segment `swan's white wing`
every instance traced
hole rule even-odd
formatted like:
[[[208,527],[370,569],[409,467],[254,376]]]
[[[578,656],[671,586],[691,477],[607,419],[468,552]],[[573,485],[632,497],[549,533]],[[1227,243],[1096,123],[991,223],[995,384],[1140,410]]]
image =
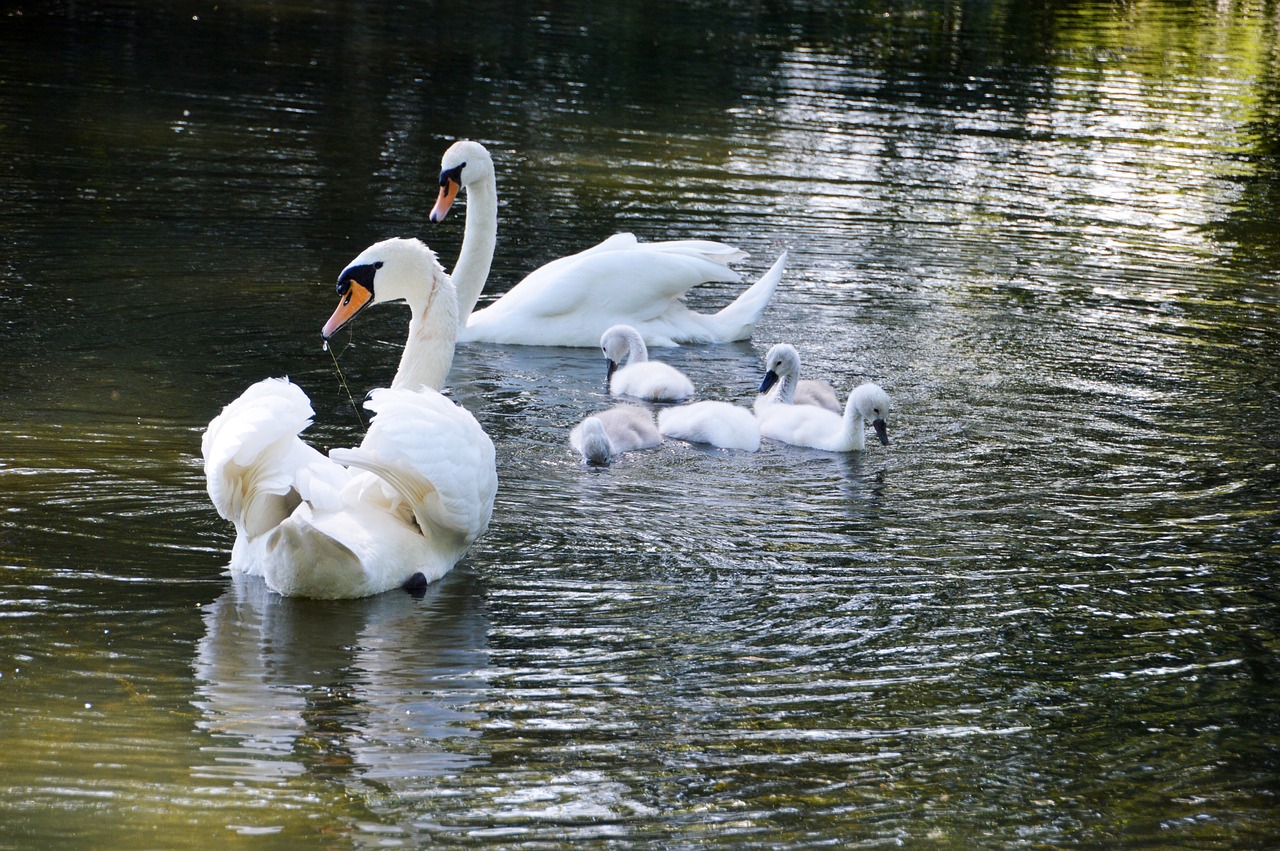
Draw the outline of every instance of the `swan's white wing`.
[[[740,280],[739,272],[699,254],[655,249],[640,243],[635,249],[590,251],[556,261],[533,272],[492,305],[473,315],[473,321],[496,322],[513,316],[539,321],[577,314],[594,327],[606,318],[624,317],[630,322],[651,320],[659,316],[692,287],[709,281],[734,282]]]
[[[337,462],[370,471],[388,483],[405,502],[423,530],[448,529],[470,543],[487,528],[497,487],[494,445],[473,417],[432,389],[416,391],[381,389],[374,391],[365,406],[376,413],[365,439],[359,449],[333,449],[329,456]]]
[[[314,412],[305,393],[286,379],[266,379],[251,386],[212,421],[201,438],[208,492],[219,514],[251,538],[273,527],[290,514],[303,495],[299,483],[300,471],[309,480],[343,476],[343,471],[326,469],[335,466],[296,436],[309,425]]]

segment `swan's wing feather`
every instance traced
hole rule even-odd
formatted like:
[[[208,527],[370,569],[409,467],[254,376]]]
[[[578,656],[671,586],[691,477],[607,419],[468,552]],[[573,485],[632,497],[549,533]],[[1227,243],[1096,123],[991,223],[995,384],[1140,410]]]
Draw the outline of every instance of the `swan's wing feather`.
[[[630,317],[634,320],[648,320],[657,317],[692,287],[709,282],[735,282],[741,279],[739,273],[723,264],[696,253],[656,250],[641,244],[634,249],[586,252],[556,261],[533,272],[483,312],[494,319],[518,315],[536,320],[563,317],[580,311],[596,315]]]
[[[746,259],[750,256],[747,252],[730,245],[718,242],[706,240],[675,240],[641,244],[640,247],[675,253],[692,254],[724,265]]]
[[[299,471],[315,468],[307,477],[326,474],[327,459],[299,439],[297,434],[310,424],[314,412],[304,392],[286,379],[267,379],[253,385],[215,417],[201,438],[208,492],[218,513],[251,537],[272,527],[288,516],[304,495],[299,487]]]
[[[462,536],[467,541],[476,539],[487,527],[497,486],[494,446],[472,415],[433,390],[414,391],[382,389],[374,391],[366,406],[376,414],[360,449],[334,449],[329,454],[335,461],[369,471],[386,481],[410,508],[422,528],[444,528]]]

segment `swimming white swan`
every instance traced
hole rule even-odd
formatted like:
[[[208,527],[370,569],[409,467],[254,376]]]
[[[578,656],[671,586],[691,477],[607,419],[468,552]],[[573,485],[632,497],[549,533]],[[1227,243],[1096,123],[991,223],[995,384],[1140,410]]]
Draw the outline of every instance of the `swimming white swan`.
[[[763,436],[781,442],[835,452],[859,451],[865,449],[865,423],[871,423],[881,443],[888,444],[886,420],[890,402],[888,396],[877,384],[866,383],[857,387],[851,392],[842,415],[811,405],[772,404],[764,407],[758,418],[760,431]]]
[[[451,284],[429,249],[418,240],[384,240],[364,251],[339,275],[340,304],[321,332],[326,339],[367,305],[404,299],[412,311],[406,348],[391,388],[374,390],[365,406],[376,413],[359,448],[331,450],[327,458],[298,437],[315,415],[304,392],[286,379],[267,379],[251,386],[211,421],[201,441],[208,491],[219,514],[234,524],[237,532],[230,567],[233,572],[262,575],[268,587],[280,594],[324,598],[364,597],[398,587],[420,585],[442,577],[487,528],[497,487],[494,446],[474,418],[439,393],[451,364],[457,328],[456,297]]]
[[[637,330],[628,325],[616,325],[607,329],[601,337],[599,343],[607,361],[607,380],[611,394],[615,396],[627,396],[652,401],[680,401],[693,395],[694,387],[690,379],[678,370],[665,363],[649,360],[646,344]]]
[[[662,438],[654,422],[653,413],[636,405],[622,404],[587,417],[570,432],[569,441],[572,447],[582,455],[584,462],[595,465],[606,465],[617,455],[630,451],[655,447],[661,443]]]
[[[443,155],[439,197],[429,216],[432,222],[443,221],[461,188],[468,190],[464,240],[452,274],[460,302],[460,341],[531,345],[594,346],[606,328],[623,322],[636,328],[650,345],[670,346],[682,343],[724,342],[748,338],[780,281],[787,255],[785,251],[759,281],[714,315],[692,312],[682,301],[690,288],[708,282],[738,282],[742,276],[727,265],[747,254],[722,243],[694,240],[641,243],[630,233],[617,234],[580,253],[553,261],[535,270],[488,307],[472,312],[488,277],[496,243],[497,198],[495,174],[491,155],[480,143],[465,140],[454,143]]]
[[[800,358],[796,349],[789,344],[782,343],[771,347],[765,358],[766,372],[760,385],[757,397],[753,403],[753,408],[758,416],[766,405],[777,403],[814,405],[838,413],[842,410],[836,391],[828,382],[815,380],[799,380]]]
[[[696,443],[705,443],[721,448],[757,451],[761,443],[761,433],[755,416],[744,407],[721,401],[700,401],[692,404],[662,409],[658,414],[659,431],[665,436]]]

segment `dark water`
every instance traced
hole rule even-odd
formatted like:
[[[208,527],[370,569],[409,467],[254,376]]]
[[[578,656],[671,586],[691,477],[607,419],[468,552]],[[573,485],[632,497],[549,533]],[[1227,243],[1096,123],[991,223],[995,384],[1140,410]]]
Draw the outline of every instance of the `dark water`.
[[[1277,569],[1280,564],[1280,304],[1276,218],[1280,45],[1275,4],[1135,3],[135,3],[7,3],[0,14],[0,672],[0,845],[18,848],[506,846],[970,847],[1264,847],[1280,845],[1280,709]],[[786,247],[793,259],[774,303],[750,343],[660,352],[711,397],[748,402],[769,344],[792,341],[813,376],[881,383],[893,396],[892,445],[845,457],[768,445],[756,456],[669,444],[601,471],[582,469],[565,444],[568,427],[606,401],[595,351],[462,346],[450,384],[498,445],[501,486],[491,532],[421,601],[400,594],[336,603],[281,599],[222,573],[233,536],[208,503],[197,453],[204,424],[254,380],[287,373],[313,397],[317,445],[349,445],[361,432],[318,336],[338,270],[367,244],[390,235],[421,235],[452,265],[462,224],[427,225],[440,152],[456,137],[481,138],[496,155],[502,209],[492,292],[541,263],[624,229],[646,238],[715,237],[745,248],[752,278]],[[384,307],[339,341],[342,367],[356,395],[390,380],[407,320]],[[712,310],[734,294],[728,285],[694,297]]]

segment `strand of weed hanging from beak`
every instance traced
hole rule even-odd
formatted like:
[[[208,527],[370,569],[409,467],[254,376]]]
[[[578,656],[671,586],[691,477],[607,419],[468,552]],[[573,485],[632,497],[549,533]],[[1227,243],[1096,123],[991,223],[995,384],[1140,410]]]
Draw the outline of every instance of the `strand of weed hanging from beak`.
[[[342,388],[346,393],[351,404],[356,417],[363,431],[368,429],[362,417],[343,373],[338,363],[337,357],[329,343],[325,340],[324,348],[330,355]]]

